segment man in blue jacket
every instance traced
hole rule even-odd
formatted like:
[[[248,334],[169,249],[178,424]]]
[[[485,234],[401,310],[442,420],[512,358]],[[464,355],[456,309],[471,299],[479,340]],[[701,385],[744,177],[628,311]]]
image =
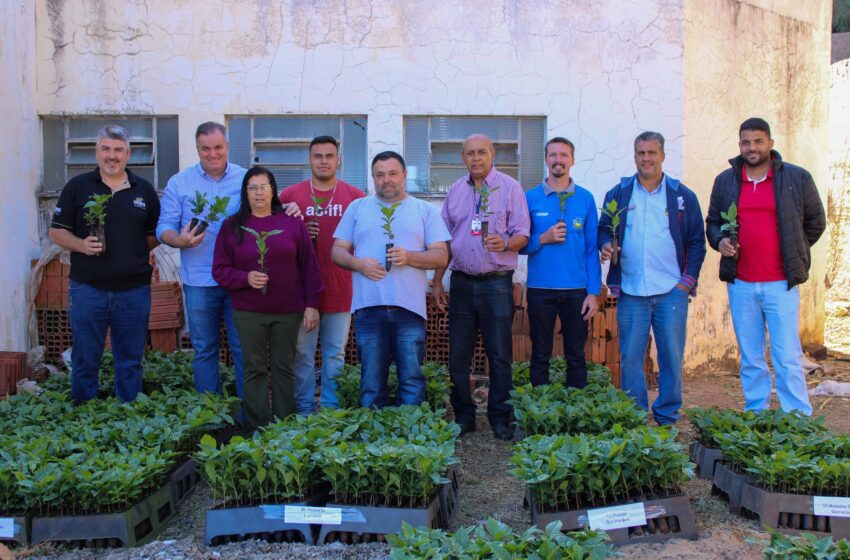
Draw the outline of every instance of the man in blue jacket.
[[[659,370],[659,394],[652,407],[653,417],[659,425],[673,424],[680,417],[682,360],[684,353],[689,295],[694,295],[698,277],[706,252],[703,220],[697,196],[684,185],[663,173],[664,139],[660,133],[647,131],[637,136],[634,143],[636,175],[625,178],[606,194],[599,225],[598,242],[603,261],[612,260],[607,277],[607,284],[612,295],[618,298],[617,315],[620,344],[622,388],[645,409],[649,409],[643,364],[651,327],[656,341]],[[616,236],[618,259],[613,259],[612,236]],[[619,214],[619,225],[613,229],[613,215]]]
[[[535,386],[549,382],[549,368],[553,345],[553,333],[556,316],[560,317],[563,333],[563,350],[567,364],[566,385],[570,387],[583,387],[588,383],[584,348],[588,333],[588,321],[598,312],[601,275],[597,245],[597,210],[593,194],[575,183],[569,175],[574,161],[574,144],[566,138],[554,137],[546,143],[544,155],[549,174],[544,182],[526,193],[531,222],[531,232],[528,245],[520,253],[528,255],[527,295],[532,354],[530,368],[531,383]]]

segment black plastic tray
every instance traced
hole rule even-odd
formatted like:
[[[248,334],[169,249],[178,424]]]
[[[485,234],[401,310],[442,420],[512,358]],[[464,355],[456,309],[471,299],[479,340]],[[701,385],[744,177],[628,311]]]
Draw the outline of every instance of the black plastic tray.
[[[458,510],[460,497],[457,465],[452,465],[449,469],[447,476],[450,482],[441,486],[439,493],[441,519],[442,523],[441,528],[448,529],[455,518]]]
[[[724,458],[719,448],[711,448],[705,447],[702,443],[694,441],[690,447],[690,460],[695,463],[697,467],[697,474],[698,478],[702,479],[713,480],[716,464]]]
[[[275,542],[303,542],[310,545],[315,544],[314,527],[309,524],[301,524],[285,523],[280,519],[267,519],[262,506],[213,509],[207,511],[204,532],[204,543],[208,546],[255,538]],[[278,506],[310,506],[315,507],[324,505],[327,496],[323,495],[302,501],[282,504],[268,504]]]
[[[340,542],[344,544],[355,544],[361,542],[383,542],[385,535],[400,532],[403,521],[415,527],[440,528],[443,522],[443,516],[440,506],[440,499],[438,495],[433,497],[426,508],[402,508],[328,503],[326,507],[343,508],[343,522],[339,525],[321,524],[316,544],[322,545],[331,542]]]
[[[698,535],[693,514],[687,496],[682,495],[665,498],[648,500],[643,502],[647,512],[647,525],[607,530],[607,534],[615,545],[652,542],[658,542],[675,538],[697,539]],[[562,521],[562,531],[582,530],[587,525],[587,509],[547,513],[539,513],[531,495],[526,497],[530,505],[532,524],[543,530],[552,521]],[[626,502],[621,504],[611,504],[605,507],[630,504],[638,502]]]
[[[120,513],[50,517],[34,517],[32,521],[32,545],[44,542],[54,542],[89,547],[138,546],[151,540],[160,532],[164,525],[174,514],[176,510],[172,497],[170,485],[165,485],[135,505]]]
[[[728,467],[725,463],[720,462],[715,465],[712,493],[722,495],[728,502],[729,511],[736,514],[740,512],[741,506],[741,500],[743,488],[746,483],[750,482],[750,476],[735,472]]]
[[[741,503],[742,512],[748,512],[758,517],[762,525],[789,534],[811,533],[820,537],[831,536],[835,539],[850,538],[850,518],[831,516],[820,516],[814,514],[814,507],[813,496],[770,492],[751,483],[746,483],[743,488]]]

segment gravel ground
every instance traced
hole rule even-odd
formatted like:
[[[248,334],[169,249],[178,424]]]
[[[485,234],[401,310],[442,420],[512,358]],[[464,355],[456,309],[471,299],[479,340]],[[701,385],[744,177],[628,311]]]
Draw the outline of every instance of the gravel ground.
[[[18,551],[18,558],[54,560],[141,560],[220,559],[263,560],[275,558],[300,559],[324,558],[369,560],[388,557],[389,547],[381,544],[318,547],[292,544],[272,544],[254,540],[209,548],[203,545],[204,512],[212,505],[212,498],[207,486],[201,484],[156,541],[142,548],[101,551],[91,550],[71,550],[53,546],[40,546]],[[511,445],[493,439],[484,414],[479,414],[478,431],[468,435],[459,442],[461,502],[453,527],[476,524],[492,516],[518,529],[529,527],[530,515],[523,503],[524,487],[509,474]],[[755,522],[729,513],[724,502],[712,495],[710,481],[692,480],[685,488],[695,514],[700,537],[694,541],[675,539],[662,543],[624,546],[617,549],[623,559],[756,559],[761,557],[762,544],[769,537]],[[744,404],[736,371],[719,371],[710,377],[686,378],[684,385],[685,406],[716,406],[741,409]],[[850,433],[850,399],[815,397],[813,403],[816,413],[825,415],[827,425],[837,432]],[[850,382],[850,356],[833,352],[820,371],[811,377],[810,387],[827,378]],[[827,344],[831,348],[850,349],[850,312],[828,316]],[[692,439],[693,431],[686,419],[679,422],[679,440],[686,444]]]

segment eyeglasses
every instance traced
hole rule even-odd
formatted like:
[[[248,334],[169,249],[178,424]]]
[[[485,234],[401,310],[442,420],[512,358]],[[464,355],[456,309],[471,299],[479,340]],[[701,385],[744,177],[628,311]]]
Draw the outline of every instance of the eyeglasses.
[[[252,185],[248,185],[247,188],[248,191],[253,193],[258,192],[269,190],[271,189],[271,185],[267,183],[266,184]]]

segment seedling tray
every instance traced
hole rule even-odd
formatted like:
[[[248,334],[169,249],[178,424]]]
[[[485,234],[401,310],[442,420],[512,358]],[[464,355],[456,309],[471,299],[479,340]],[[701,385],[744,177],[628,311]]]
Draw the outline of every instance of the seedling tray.
[[[814,497],[810,495],[802,495],[771,492],[757,486],[753,483],[748,483],[743,486],[741,505],[742,512],[747,512],[757,516],[763,526],[775,529],[783,533],[792,534],[811,533],[820,537],[831,536],[835,539],[850,538],[850,518],[833,516],[814,515]]]
[[[7,516],[3,514],[0,514],[0,518],[4,518],[8,523],[9,519],[13,528],[13,532],[11,537],[4,536],[0,536],[0,543],[8,544],[13,543],[22,546],[27,546],[29,543],[29,537],[31,521],[29,517],[23,516]]]
[[[448,529],[456,516],[458,510],[460,496],[457,469],[457,465],[452,465],[449,469],[447,476],[450,482],[441,486],[439,493],[441,521],[443,529]]]
[[[619,545],[664,541],[675,538],[697,539],[698,535],[693,514],[687,496],[682,495],[667,498],[647,500],[643,502],[646,511],[647,525],[606,530],[614,545]],[[552,521],[561,521],[563,532],[581,530],[587,526],[588,518],[587,509],[574,510],[559,512],[539,513],[533,498],[529,495],[527,499],[530,505],[532,524],[543,530]],[[628,502],[620,504],[610,504],[613,506],[639,502]]]
[[[169,476],[169,485],[171,489],[173,501],[176,508],[180,508],[191,492],[201,479],[197,464],[193,459],[189,458],[175,469]],[[219,446],[224,445],[232,436],[235,430],[231,425],[218,431],[214,436]]]
[[[705,447],[702,443],[694,441],[690,447],[690,458],[697,466],[698,478],[702,479],[713,480],[716,465],[723,457],[721,450],[718,448],[713,448]]]
[[[265,512],[262,506],[211,509],[206,512],[204,535],[204,543],[208,546],[213,546],[230,542],[236,542],[255,538],[272,542],[301,542],[312,545],[316,542],[312,525],[301,523],[286,523],[281,519],[266,518]],[[314,497],[304,501],[281,504],[268,504],[275,506],[322,506],[326,500],[325,494],[319,497]]]
[[[32,545],[44,542],[54,542],[68,544],[73,546],[96,547],[138,546],[151,540],[161,531],[165,524],[174,514],[176,510],[173,501],[170,485],[165,485],[122,513],[49,517],[34,517],[32,521]]]
[[[403,521],[415,527],[439,528],[443,522],[439,495],[432,498],[426,508],[400,508],[380,506],[369,506],[332,503],[328,503],[326,507],[342,508],[343,521],[340,525],[322,524],[320,528],[317,540],[318,545],[334,542],[340,542],[344,544],[355,544],[363,542],[384,542],[385,535],[400,532]]]
[[[746,475],[735,472],[722,462],[718,462],[715,467],[713,479],[713,484],[712,493],[722,495],[728,502],[729,511],[736,514],[740,512],[743,487],[751,479]]]

